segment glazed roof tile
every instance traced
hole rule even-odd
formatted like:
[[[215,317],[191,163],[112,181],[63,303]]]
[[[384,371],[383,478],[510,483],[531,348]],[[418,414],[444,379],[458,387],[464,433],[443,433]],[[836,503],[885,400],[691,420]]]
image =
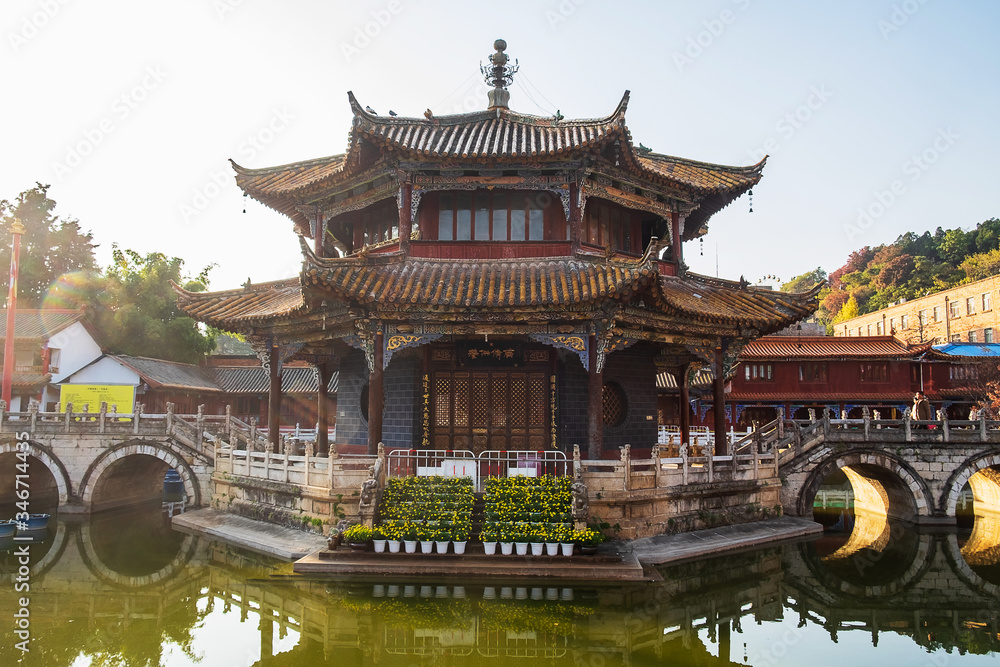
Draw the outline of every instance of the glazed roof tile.
[[[51,374],[45,374],[34,372],[17,372],[15,371],[12,376],[12,388],[18,390],[38,390],[50,381],[52,376]]]
[[[660,287],[662,298],[670,308],[691,317],[756,327],[765,330],[773,330],[780,323],[782,327],[814,312],[817,304],[816,296],[823,285],[818,286],[809,292],[793,294],[750,287],[740,282],[726,281],[688,273],[684,277],[670,276],[660,276]]]
[[[251,325],[255,323],[289,315],[303,308],[304,302],[299,278],[249,285],[241,289],[216,292],[189,292],[173,284],[177,296],[179,308],[195,319],[213,325],[226,324],[232,326]]]
[[[594,301],[606,297],[627,298],[655,280],[656,268],[651,262],[619,261],[578,256],[569,258],[533,258],[481,261],[430,259],[383,255],[377,263],[368,263],[364,258],[320,259],[310,256],[304,280],[347,299],[364,303],[377,302],[404,303],[436,306],[501,308],[521,306],[568,305]]]
[[[138,357],[123,355],[116,355],[112,357],[139,374],[143,380],[153,388],[163,388],[216,392],[221,391],[219,387],[207,376],[203,369],[195,365],[144,357]]]
[[[769,336],[753,341],[744,348],[740,356],[744,359],[798,359],[879,358],[888,359],[915,358],[930,349],[930,344],[910,346],[892,336],[864,337],[844,337],[822,336],[817,337],[797,336]]]
[[[254,366],[228,367],[222,366],[205,369],[207,373],[226,393],[269,393],[269,375],[265,369],[258,365]],[[315,375],[310,367],[284,365],[282,369],[281,385],[283,393],[315,393],[318,389]],[[335,394],[339,384],[339,372],[333,372],[328,385],[328,393]]]
[[[561,156],[568,153],[588,150],[613,138],[627,136],[624,117],[630,95],[627,91],[612,115],[597,119],[561,120],[518,113],[505,109],[496,109],[462,114],[425,118],[383,117],[365,112],[351,92],[349,98],[355,117],[352,139],[357,135],[405,154],[450,158],[501,158]]]
[[[17,309],[15,320],[15,339],[40,339],[45,340],[79,320],[83,317],[83,312],[79,310],[59,309]],[[6,321],[7,309],[0,309],[0,321]],[[0,340],[5,339],[6,332],[0,329]]]
[[[324,190],[360,171],[362,142],[367,142],[405,159],[436,161],[476,160],[484,162],[558,159],[596,155],[608,144],[618,141],[622,149],[622,166],[640,175],[688,191],[700,205],[689,217],[685,238],[689,240],[708,218],[759,181],[765,160],[751,166],[739,167],[707,163],[646,151],[637,151],[632,145],[625,118],[629,95],[627,90],[614,112],[604,118],[561,120],[497,109],[427,118],[379,116],[365,111],[352,93],[348,94],[354,117],[346,153],[268,168],[250,169],[232,162],[239,188],[259,201],[292,219],[304,232],[310,223],[298,206],[323,197]]]

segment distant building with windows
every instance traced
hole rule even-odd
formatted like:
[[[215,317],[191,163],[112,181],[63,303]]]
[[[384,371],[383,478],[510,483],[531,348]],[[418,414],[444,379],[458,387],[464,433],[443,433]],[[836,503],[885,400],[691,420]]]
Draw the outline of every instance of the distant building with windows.
[[[1000,302],[1000,274],[912,300],[904,301],[886,308],[839,323],[834,326],[834,335],[851,337],[893,335],[911,344],[957,342],[972,343],[987,343],[1000,342],[1000,309],[994,307]]]

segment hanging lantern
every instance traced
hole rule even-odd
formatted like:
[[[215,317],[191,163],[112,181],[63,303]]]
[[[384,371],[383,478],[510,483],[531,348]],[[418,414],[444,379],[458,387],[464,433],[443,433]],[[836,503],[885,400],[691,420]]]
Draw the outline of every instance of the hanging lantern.
[[[753,213],[753,193],[752,188],[748,191],[749,199],[749,213]]]

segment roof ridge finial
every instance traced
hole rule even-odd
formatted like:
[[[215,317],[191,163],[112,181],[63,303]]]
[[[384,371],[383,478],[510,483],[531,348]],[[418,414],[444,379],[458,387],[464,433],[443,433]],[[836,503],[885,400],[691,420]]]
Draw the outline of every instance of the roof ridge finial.
[[[510,93],[506,88],[512,83],[513,75],[519,70],[517,59],[513,66],[508,65],[509,58],[504,52],[507,47],[505,40],[497,39],[494,43],[495,53],[490,56],[490,66],[480,65],[481,72],[485,77],[486,83],[493,86],[492,90],[488,91],[489,109],[500,108],[508,108]]]

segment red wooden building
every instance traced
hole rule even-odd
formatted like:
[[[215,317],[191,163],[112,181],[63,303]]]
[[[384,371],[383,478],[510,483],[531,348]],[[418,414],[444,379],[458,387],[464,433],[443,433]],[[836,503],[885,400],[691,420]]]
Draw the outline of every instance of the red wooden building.
[[[818,417],[829,406],[834,418],[860,418],[863,406],[879,411],[884,418],[900,418],[905,408],[911,406],[914,393],[922,389],[936,408],[954,400],[953,383],[947,380],[949,362],[931,358],[931,344],[909,345],[893,337],[770,336],[753,341],[743,349],[727,395],[727,421],[742,429],[754,421],[765,422],[776,418],[776,408],[782,407],[787,418],[806,419],[811,408]]]

